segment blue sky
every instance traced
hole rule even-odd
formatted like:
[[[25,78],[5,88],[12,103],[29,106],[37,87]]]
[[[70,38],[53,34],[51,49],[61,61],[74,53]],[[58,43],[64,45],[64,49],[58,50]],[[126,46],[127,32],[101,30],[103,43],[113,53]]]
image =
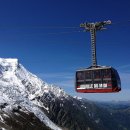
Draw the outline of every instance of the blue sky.
[[[130,0],[108,0],[95,0],[91,1],[87,0],[5,0],[0,2],[0,57],[7,58],[9,57],[14,58],[18,58],[20,61],[28,70],[37,75],[47,82],[55,84],[61,87],[68,93],[72,95],[76,95],[84,97],[88,99],[97,100],[130,100],[130,63],[129,59],[130,55],[130,22],[126,22],[130,19]],[[83,22],[90,22],[103,21],[106,20],[111,20],[114,24],[107,27],[108,29],[97,33],[97,52],[98,64],[103,65],[110,65],[117,69],[120,75],[122,83],[122,92],[115,94],[77,94],[74,89],[74,80],[75,70],[82,67],[85,68],[91,65],[90,35],[89,33],[79,32],[78,31],[83,29],[75,28],[57,28],[60,27],[79,27],[79,24]]]

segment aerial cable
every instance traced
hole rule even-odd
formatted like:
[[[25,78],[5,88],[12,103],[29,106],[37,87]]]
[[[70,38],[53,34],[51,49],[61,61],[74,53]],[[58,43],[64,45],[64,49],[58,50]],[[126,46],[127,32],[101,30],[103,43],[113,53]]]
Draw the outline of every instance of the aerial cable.
[[[111,23],[111,25],[121,24],[128,23],[130,22],[130,20],[126,20],[128,21],[123,21]]]
[[[48,33],[44,33],[47,34],[61,34],[74,33],[79,33],[84,31],[71,31],[69,32],[58,32],[54,33],[56,32]]]
[[[77,26],[78,27],[74,26],[76,27],[66,26],[32,26],[34,25],[30,26],[4,26],[6,25],[2,26],[1,24],[0,28],[9,28],[7,29],[11,28],[15,29],[16,28],[24,29],[27,28],[25,29],[29,28],[32,29],[30,28],[41,29],[77,29],[81,28]]]
[[[61,28],[66,29],[76,29],[77,28],[77,29],[81,27],[76,27],[63,26],[40,26],[42,27],[38,26],[40,27],[36,26],[38,27],[32,27],[35,28],[43,28],[47,29],[45,28],[50,29],[61,29],[59,28],[63,29]]]

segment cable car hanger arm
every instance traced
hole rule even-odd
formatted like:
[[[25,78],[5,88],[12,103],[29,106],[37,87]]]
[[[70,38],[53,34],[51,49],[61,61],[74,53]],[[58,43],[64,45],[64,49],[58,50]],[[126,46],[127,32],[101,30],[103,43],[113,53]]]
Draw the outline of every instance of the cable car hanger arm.
[[[109,20],[107,21],[92,23],[86,23],[88,22],[84,23],[81,23],[80,26],[81,28],[85,28],[85,31],[89,31],[91,36],[91,49],[92,63],[92,67],[96,67],[97,65],[96,49],[96,31],[102,30],[107,28],[104,28],[105,25],[110,25],[111,23],[111,21]]]

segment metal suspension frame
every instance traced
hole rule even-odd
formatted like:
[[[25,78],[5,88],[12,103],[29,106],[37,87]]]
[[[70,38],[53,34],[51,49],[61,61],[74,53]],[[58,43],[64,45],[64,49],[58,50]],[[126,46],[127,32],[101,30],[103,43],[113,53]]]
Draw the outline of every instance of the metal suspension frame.
[[[92,67],[97,67],[97,63],[96,50],[96,31],[107,29],[103,27],[106,25],[112,24],[111,23],[111,21],[109,20],[107,21],[92,23],[82,23],[81,22],[80,27],[85,28],[85,31],[89,31],[91,36],[91,53],[92,63]]]
[[[97,62],[96,51],[96,30],[97,29],[94,28],[90,29],[91,41],[91,54],[92,62],[92,66],[96,67],[97,66]]]

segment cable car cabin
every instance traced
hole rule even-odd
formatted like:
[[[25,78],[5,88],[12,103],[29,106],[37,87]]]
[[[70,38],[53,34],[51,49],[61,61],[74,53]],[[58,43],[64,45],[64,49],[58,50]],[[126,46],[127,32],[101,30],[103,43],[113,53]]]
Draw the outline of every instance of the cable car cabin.
[[[76,73],[76,90],[77,92],[86,93],[100,93],[115,92],[119,92],[121,89],[121,85],[120,78],[117,71],[114,68],[110,67],[103,66],[100,66],[96,67],[90,67],[86,69],[77,70]]]

